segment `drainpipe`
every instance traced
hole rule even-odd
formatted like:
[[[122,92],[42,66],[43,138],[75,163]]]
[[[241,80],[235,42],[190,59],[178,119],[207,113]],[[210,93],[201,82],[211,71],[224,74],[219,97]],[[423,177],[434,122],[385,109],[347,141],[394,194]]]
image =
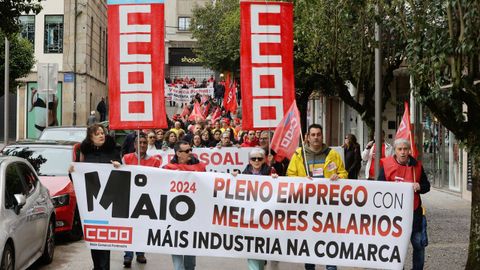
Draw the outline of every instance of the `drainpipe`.
[[[77,68],[76,64],[77,60],[76,58],[77,44],[77,16],[77,1],[79,0],[75,0],[74,3],[74,45],[73,74],[74,72],[73,79],[73,126],[76,126],[77,113],[76,108],[77,91],[76,86],[76,82]]]

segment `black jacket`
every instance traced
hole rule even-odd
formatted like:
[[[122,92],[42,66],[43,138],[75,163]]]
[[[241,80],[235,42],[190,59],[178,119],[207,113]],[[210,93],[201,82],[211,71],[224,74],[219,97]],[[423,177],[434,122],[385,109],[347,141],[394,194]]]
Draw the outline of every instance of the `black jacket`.
[[[97,147],[90,143],[85,140],[81,143],[80,150],[84,157],[84,162],[95,163],[109,163],[112,161],[117,161],[121,163],[121,158],[119,152],[117,148],[114,140],[111,136],[107,135],[105,138],[105,142],[101,147]]]
[[[345,168],[348,172],[348,178],[351,179],[356,179],[358,178],[358,174],[361,168],[361,160],[360,147],[357,143],[357,145],[353,145],[348,148],[344,148]]]
[[[263,175],[270,175],[271,171],[271,167],[264,163],[260,169],[260,174]],[[249,163],[242,173],[243,174],[253,174],[253,166],[250,164]]]

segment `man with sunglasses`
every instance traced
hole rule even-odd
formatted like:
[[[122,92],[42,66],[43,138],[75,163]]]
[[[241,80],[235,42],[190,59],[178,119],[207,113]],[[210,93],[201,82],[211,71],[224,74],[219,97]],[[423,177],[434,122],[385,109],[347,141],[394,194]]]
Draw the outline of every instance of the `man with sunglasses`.
[[[171,161],[162,168],[167,169],[185,171],[194,171],[205,172],[206,170],[205,164],[201,163],[198,159],[193,156],[192,151],[190,144],[186,141],[181,140],[176,143],[174,147],[175,154]],[[175,270],[194,270],[196,263],[196,257],[189,255],[172,255],[172,259]]]

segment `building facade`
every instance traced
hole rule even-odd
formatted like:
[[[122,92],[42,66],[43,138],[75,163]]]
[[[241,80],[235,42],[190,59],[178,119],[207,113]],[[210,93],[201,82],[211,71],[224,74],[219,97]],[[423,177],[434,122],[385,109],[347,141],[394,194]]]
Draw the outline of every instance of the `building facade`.
[[[47,121],[47,125],[85,125],[90,111],[95,110],[98,103],[102,97],[107,97],[107,9],[105,0],[98,1],[78,0],[52,0],[42,2],[43,9],[38,15],[24,15],[19,18],[23,28],[21,35],[34,43],[36,64],[29,75],[21,80],[24,84],[17,91],[18,106],[17,113],[17,139],[36,138],[40,131],[36,126],[39,116],[35,115],[36,95],[32,95],[32,91],[38,91],[38,66],[43,63],[57,64],[58,68],[58,82],[56,92],[47,98],[51,102],[56,99],[56,106],[55,110],[56,122]]]
[[[166,23],[165,30],[165,78],[172,80],[176,78],[195,78],[197,82],[208,78],[215,73],[207,68],[203,67],[201,62],[196,56],[193,50],[197,41],[192,38],[192,34],[190,30],[190,26],[194,8],[203,6],[212,0],[177,0],[175,1],[165,1],[165,21]]]
[[[412,96],[410,77],[404,66],[394,72],[395,78],[390,86],[391,98],[387,103],[382,116],[382,128],[385,132],[386,136],[385,140],[389,143],[393,143],[397,129],[401,121],[404,111],[404,102],[409,100],[412,127],[414,126],[415,142],[419,151],[419,158],[422,162],[429,180],[433,187],[455,193],[465,199],[471,200],[471,163],[465,150],[455,138],[454,134],[448,130],[430,113],[426,107],[420,105]],[[362,150],[368,142],[369,131],[359,114],[336,97],[325,97],[318,93],[313,93],[309,100],[307,112],[307,124],[318,123],[325,127],[324,139],[327,144],[333,146],[342,145],[344,136],[350,133],[356,136]],[[365,97],[359,96],[360,101]]]

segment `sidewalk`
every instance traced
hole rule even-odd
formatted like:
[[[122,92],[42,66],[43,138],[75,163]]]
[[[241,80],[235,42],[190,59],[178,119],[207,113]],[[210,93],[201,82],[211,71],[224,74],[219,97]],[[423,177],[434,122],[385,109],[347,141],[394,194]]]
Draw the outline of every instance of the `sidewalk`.
[[[429,245],[426,249],[425,269],[464,269],[467,260],[469,236],[470,224],[470,213],[471,209],[470,202],[466,201],[455,195],[437,189],[433,189],[428,193],[422,196],[423,204],[427,210]],[[409,257],[404,269],[410,269],[411,265],[411,249],[409,249]]]

